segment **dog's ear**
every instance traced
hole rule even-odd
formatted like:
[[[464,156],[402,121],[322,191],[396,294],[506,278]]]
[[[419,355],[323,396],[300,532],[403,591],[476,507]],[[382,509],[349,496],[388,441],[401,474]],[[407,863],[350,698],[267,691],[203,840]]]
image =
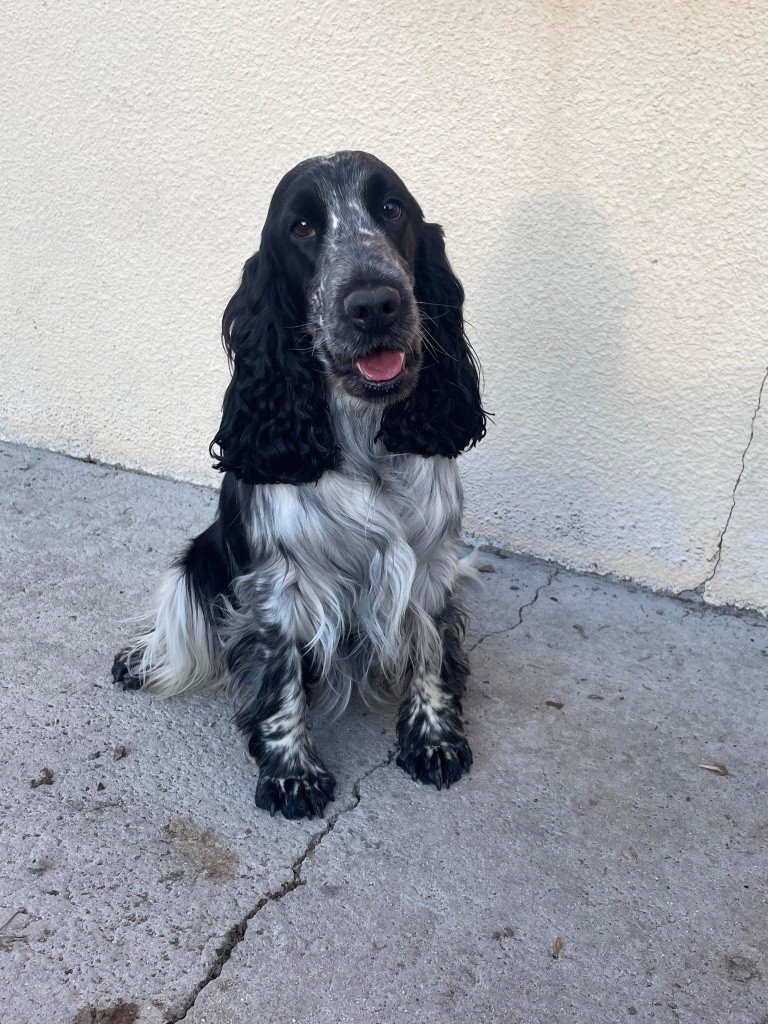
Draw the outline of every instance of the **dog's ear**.
[[[442,228],[436,224],[423,224],[415,261],[415,293],[421,321],[423,359],[418,384],[409,397],[384,411],[380,436],[389,452],[412,453],[427,457],[437,455],[454,457],[484,438],[486,427],[486,414],[481,405],[478,362],[465,334],[462,309],[464,298],[463,288],[447,261]]]
[[[247,484],[289,483],[294,484],[317,481],[325,471],[338,465],[340,456],[333,434],[321,365],[311,352],[311,340],[297,328],[297,316],[283,276],[277,272],[264,248],[245,263],[241,285],[226,307],[222,323],[222,338],[232,366],[232,378],[224,397],[221,425],[209,448],[217,470],[230,472]]]

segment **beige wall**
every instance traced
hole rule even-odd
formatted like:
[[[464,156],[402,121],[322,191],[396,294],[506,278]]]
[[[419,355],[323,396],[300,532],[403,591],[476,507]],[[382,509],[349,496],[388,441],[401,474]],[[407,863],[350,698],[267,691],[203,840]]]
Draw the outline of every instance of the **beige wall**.
[[[271,191],[283,172],[303,157],[342,148],[366,148],[393,165],[447,232],[450,254],[466,285],[471,335],[485,365],[487,404],[497,415],[488,440],[462,462],[468,489],[467,529],[508,547],[678,591],[706,584],[707,598],[768,609],[768,404],[754,416],[768,364],[766,261],[768,11],[763,0],[616,0],[532,0],[484,5],[461,2],[180,2],[53,0],[6,6],[0,118],[2,125],[0,432],[5,437],[211,483],[207,453],[228,371],[217,339],[219,315],[258,236]]]

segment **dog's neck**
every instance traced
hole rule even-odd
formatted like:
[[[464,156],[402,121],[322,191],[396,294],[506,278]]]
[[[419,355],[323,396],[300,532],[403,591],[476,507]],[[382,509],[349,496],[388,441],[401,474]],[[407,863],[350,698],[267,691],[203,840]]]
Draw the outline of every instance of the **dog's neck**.
[[[363,476],[380,476],[384,461],[392,459],[380,440],[375,440],[381,425],[381,419],[384,407],[349,395],[340,388],[333,388],[330,398],[330,407],[335,436],[343,457],[343,469]]]

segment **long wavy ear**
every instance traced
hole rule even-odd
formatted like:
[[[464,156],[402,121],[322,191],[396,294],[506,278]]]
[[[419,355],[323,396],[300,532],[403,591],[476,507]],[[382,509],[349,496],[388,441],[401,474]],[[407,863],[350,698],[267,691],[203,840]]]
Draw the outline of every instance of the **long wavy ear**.
[[[436,224],[424,224],[415,262],[415,296],[419,304],[422,332],[423,358],[419,381],[414,391],[407,399],[388,408],[383,415],[380,436],[389,452],[412,453],[427,457],[437,455],[454,457],[483,439],[486,429],[486,414],[482,407],[479,386],[479,365],[465,334],[462,309],[464,292],[447,259],[442,228]]]
[[[282,275],[276,273],[267,254],[256,253],[245,263],[241,285],[226,307],[222,323],[222,337],[234,372],[223,401],[222,423],[209,449],[217,470],[230,472],[247,484],[289,483],[294,484],[317,481],[325,471],[338,465],[340,457],[333,434],[321,366],[311,352],[309,339],[294,326],[298,321]]]

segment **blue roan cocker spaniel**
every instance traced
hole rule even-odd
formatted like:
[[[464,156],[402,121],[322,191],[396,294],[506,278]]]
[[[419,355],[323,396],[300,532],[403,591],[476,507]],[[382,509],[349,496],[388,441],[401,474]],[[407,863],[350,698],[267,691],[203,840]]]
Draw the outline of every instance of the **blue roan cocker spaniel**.
[[[343,709],[355,684],[369,697],[384,691],[401,692],[397,763],[415,779],[441,787],[455,783],[473,762],[462,724],[462,698],[468,673],[461,594],[474,572],[458,558],[463,501],[455,457],[484,437],[486,419],[479,392],[478,366],[463,330],[463,291],[446,258],[442,228],[425,221],[420,207],[395,172],[365,152],[345,152],[300,163],[281,180],[272,199],[258,252],[245,263],[241,284],[223,315],[223,339],[233,370],[211,452],[224,476],[216,519],[187,549],[166,580],[146,630],[115,659],[113,674],[119,684],[165,697],[226,684],[233,698],[236,720],[259,767],[256,805],[292,818],[322,814],[336,783],[313,746],[306,717],[312,695]]]

